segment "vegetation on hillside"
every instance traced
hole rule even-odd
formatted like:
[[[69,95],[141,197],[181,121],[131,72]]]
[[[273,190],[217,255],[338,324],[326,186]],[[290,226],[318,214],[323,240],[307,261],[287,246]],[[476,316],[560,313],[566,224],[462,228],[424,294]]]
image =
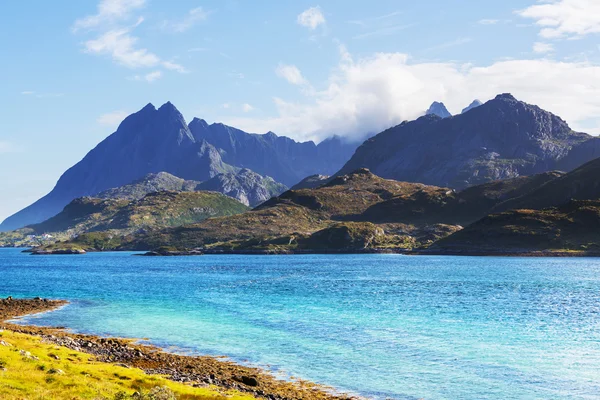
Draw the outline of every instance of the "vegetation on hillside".
[[[76,399],[111,400],[182,400],[251,399],[255,397],[235,392],[221,393],[215,388],[198,388],[171,381],[157,375],[148,375],[139,369],[94,361],[94,356],[66,348],[43,342],[41,338],[8,331],[0,331],[0,398],[4,400],[39,399],[67,400]]]
[[[67,205],[61,213],[40,224],[32,225],[24,229],[0,235],[0,244],[9,245],[25,245],[29,242],[37,245],[41,238],[51,236],[54,241],[69,240],[88,232],[90,241],[100,237],[111,240],[130,234],[193,223],[212,217],[227,216],[241,213],[249,209],[246,206],[231,198],[216,192],[175,192],[163,191],[149,194],[139,200],[130,201],[125,199],[99,199],[86,197],[77,199]],[[107,247],[113,247],[108,242]]]

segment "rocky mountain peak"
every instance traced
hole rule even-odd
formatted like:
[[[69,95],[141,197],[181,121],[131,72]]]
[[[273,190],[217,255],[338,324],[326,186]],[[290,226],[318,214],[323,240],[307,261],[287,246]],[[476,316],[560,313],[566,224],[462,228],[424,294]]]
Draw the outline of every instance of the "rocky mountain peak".
[[[495,98],[495,100],[505,100],[514,101],[518,101],[512,94],[508,93],[504,93],[502,94],[498,94]]]
[[[447,118],[452,116],[452,115],[447,109],[445,105],[441,102],[433,102],[429,108],[426,112],[426,115],[434,114],[442,118]]]
[[[462,110],[461,114],[463,114],[469,111],[482,105],[483,104],[480,100],[476,99],[471,103],[471,104]]]

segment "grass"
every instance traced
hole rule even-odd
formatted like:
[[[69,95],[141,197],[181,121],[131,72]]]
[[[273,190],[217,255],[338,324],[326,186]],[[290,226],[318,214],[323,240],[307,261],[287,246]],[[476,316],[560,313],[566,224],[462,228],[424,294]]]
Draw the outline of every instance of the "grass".
[[[94,400],[107,399],[168,399],[167,394],[171,392],[180,400],[228,399],[239,400],[253,399],[254,397],[236,392],[221,393],[213,388],[196,388],[184,384],[172,382],[161,376],[145,374],[142,370],[97,362],[90,355],[54,345],[43,343],[41,338],[8,331],[0,331],[0,400],[53,400],[90,399]]]

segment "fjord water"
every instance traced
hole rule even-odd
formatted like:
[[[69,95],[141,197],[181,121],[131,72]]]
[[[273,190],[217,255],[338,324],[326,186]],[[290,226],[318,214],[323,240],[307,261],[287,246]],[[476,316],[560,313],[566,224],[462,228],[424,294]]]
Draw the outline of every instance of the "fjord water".
[[[81,256],[31,256],[16,249],[0,249],[0,296],[29,297],[38,296],[71,300],[71,304],[60,310],[24,319],[24,323],[63,326],[79,332],[143,338],[179,352],[229,356],[233,359],[375,398],[419,399],[591,399],[600,396],[600,258],[543,259],[476,257],[415,257],[392,255],[346,255],[151,257],[135,257],[128,253],[100,253]]]

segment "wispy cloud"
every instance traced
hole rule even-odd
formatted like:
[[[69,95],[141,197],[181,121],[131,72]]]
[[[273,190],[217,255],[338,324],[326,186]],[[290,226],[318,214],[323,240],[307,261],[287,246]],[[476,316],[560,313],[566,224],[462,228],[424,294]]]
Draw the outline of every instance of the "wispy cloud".
[[[548,43],[540,42],[535,42],[533,46],[533,51],[536,53],[540,54],[544,54],[549,53],[554,51],[554,47],[552,44]]]
[[[189,73],[189,70],[177,63],[170,61],[163,61],[162,64],[166,69],[175,71],[179,73],[184,74]]]
[[[198,7],[189,11],[185,17],[178,21],[164,21],[162,25],[163,29],[178,33],[184,32],[190,29],[195,25],[200,22],[205,21],[212,12],[204,10],[202,7]]]
[[[161,67],[165,69],[183,73],[188,72],[184,67],[171,61],[164,60],[156,54],[144,47],[139,45],[140,39],[132,34],[133,30],[143,23],[144,18],[138,15],[135,23],[131,24],[134,12],[139,10],[146,4],[146,0],[101,0],[98,6],[98,13],[76,20],[73,26],[73,33],[84,29],[94,32],[94,37],[83,43],[85,53],[110,57],[117,64],[132,69]]]
[[[97,123],[104,126],[108,126],[112,128],[116,128],[129,114],[128,112],[121,110],[117,110],[119,111],[115,111],[101,115],[97,120]]]
[[[537,4],[515,12],[521,17],[534,20],[536,25],[540,27],[539,35],[544,38],[549,39],[553,39],[565,37],[574,38],[596,33],[600,33],[600,1],[596,0],[552,0],[541,2],[542,4]]]
[[[461,46],[461,45],[469,43],[473,41],[473,39],[469,37],[465,37],[463,38],[459,38],[455,40],[443,43],[423,49],[422,51],[425,52],[430,52],[442,50],[454,47]]]
[[[319,6],[315,6],[317,7],[312,7],[304,11],[298,15],[297,19],[297,23],[314,31],[319,25],[323,25],[327,22]]]
[[[143,8],[146,4],[146,0],[101,0],[97,6],[97,13],[76,20],[72,27],[74,32],[84,29],[102,28],[104,25],[108,25],[129,18],[133,11]]]
[[[366,27],[371,24],[371,23],[388,19],[402,14],[402,12],[400,11],[396,11],[382,15],[363,19],[351,20],[346,21],[347,23],[364,27]]]
[[[276,73],[279,77],[283,78],[292,84],[297,85],[302,85],[307,83],[306,79],[303,76],[300,70],[294,65],[279,64],[279,65],[276,69]]]
[[[251,105],[247,103],[246,103],[242,105],[242,111],[246,113],[250,112],[255,110],[255,108]]]
[[[353,37],[355,39],[363,39],[371,37],[382,36],[387,36],[392,35],[398,32],[412,27],[416,25],[416,23],[410,23],[412,24],[398,25],[392,26],[380,29],[373,31],[360,34]]]
[[[27,90],[29,91],[23,91],[22,90],[21,95],[27,96],[31,96],[37,98],[54,98],[63,97],[65,93],[40,93],[35,91],[31,91]]]
[[[495,25],[499,23],[501,21],[498,19],[482,19],[478,21],[478,24],[485,25]]]
[[[109,55],[115,62],[128,68],[153,67],[159,65],[161,61],[159,57],[145,48],[138,48],[136,45],[139,39],[131,35],[129,29],[120,29],[106,32],[97,38],[85,42],[85,52],[93,54],[104,55]]]
[[[142,80],[151,83],[161,78],[163,75],[162,71],[158,70],[157,70],[141,76],[137,75],[133,78],[136,80]]]

